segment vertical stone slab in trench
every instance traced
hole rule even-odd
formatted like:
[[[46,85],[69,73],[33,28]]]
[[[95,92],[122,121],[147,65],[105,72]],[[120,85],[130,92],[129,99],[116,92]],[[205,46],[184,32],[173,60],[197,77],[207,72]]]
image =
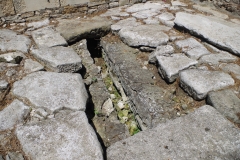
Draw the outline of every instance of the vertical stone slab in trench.
[[[48,8],[60,7],[58,6],[60,6],[59,1],[60,0],[13,0],[13,2],[15,9],[16,13],[22,13],[32,11]]]

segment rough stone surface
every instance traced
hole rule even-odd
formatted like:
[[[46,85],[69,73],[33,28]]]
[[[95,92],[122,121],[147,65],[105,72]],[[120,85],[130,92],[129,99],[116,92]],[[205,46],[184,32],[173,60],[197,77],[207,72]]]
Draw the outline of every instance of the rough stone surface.
[[[129,47],[124,44],[110,39],[105,38],[100,41],[106,55],[104,58],[118,78],[122,85],[126,94],[134,105],[131,110],[140,117],[144,126],[148,128],[154,127],[158,124],[165,121],[166,119],[170,119],[176,116],[172,107],[172,102],[170,98],[167,94],[163,94],[167,91],[162,88],[154,85],[154,80],[152,79],[153,75],[149,70],[143,69],[140,65],[136,60],[136,54],[139,52],[134,49]]]
[[[59,46],[57,47],[49,48],[43,47],[39,49],[33,49],[31,50],[31,54],[37,59],[43,63],[51,70],[55,72],[75,72],[81,69],[82,67],[81,59],[77,54],[72,48]]]
[[[143,160],[152,160],[161,158],[162,159],[176,159],[180,160],[193,159],[238,159],[240,153],[239,149],[240,141],[240,130],[228,121],[218,112],[210,106],[202,106],[194,112],[184,117],[177,118],[175,120],[160,124],[154,129],[141,132],[136,135],[115,143],[107,149],[107,159],[110,160],[134,159]]]
[[[210,92],[208,95],[207,99],[207,103],[212,106],[227,118],[236,123],[240,123],[240,116],[239,118],[240,110],[240,100],[232,90],[221,90],[223,91]]]
[[[124,43],[125,43],[130,46],[134,47],[143,46],[156,47],[167,43],[169,39],[168,35],[163,32],[163,31],[167,31],[171,28],[159,25],[138,25],[140,26],[132,27],[128,27],[124,28],[119,31],[119,35]],[[151,29],[151,30],[149,29],[150,27]]]
[[[34,61],[31,59],[26,59],[24,65],[24,72],[26,73],[30,73],[44,70],[44,66],[43,66],[39,63],[35,61]]]
[[[149,61],[150,63],[154,63],[154,65],[157,61],[156,55],[157,56],[168,56],[174,53],[174,48],[170,45],[160,45],[162,46],[159,46],[155,49],[156,50],[152,52],[149,56]]]
[[[11,129],[15,126],[14,125],[21,123],[25,120],[28,115],[30,111],[30,108],[20,101],[18,100],[14,100],[12,103],[0,112],[0,131],[7,130],[7,129]]]
[[[222,48],[230,51],[234,53],[235,54],[240,55],[240,36],[239,29],[240,29],[239,25],[229,22],[220,19],[207,17],[202,15],[195,15],[182,12],[178,12],[174,21],[175,24],[181,27],[183,27],[187,29],[193,34],[201,37],[205,39],[211,43]],[[201,22],[203,23],[198,23]],[[236,38],[231,38],[234,37]]]
[[[224,71],[228,73],[233,73],[236,78],[240,80],[240,66],[236,64],[231,63],[229,64],[224,63],[226,64],[221,64],[219,67]]]
[[[63,46],[67,46],[67,43],[63,37],[51,27],[45,27],[43,28],[42,28],[32,32],[31,34],[35,42],[38,46],[38,47],[42,47],[46,46],[46,47]]]
[[[8,16],[14,14],[15,14],[14,7],[12,1],[6,0],[0,0],[0,17]]]
[[[94,105],[94,108],[95,112],[99,113],[100,115],[102,112],[102,106],[104,103],[110,96],[103,81],[97,81],[97,82],[92,84],[91,86],[90,84],[89,90],[92,97],[92,101]]]
[[[113,8],[109,9],[104,13],[99,16],[102,17],[106,17],[113,16],[128,17],[129,15],[129,14],[121,10],[124,8],[120,7],[116,7],[118,8]]]
[[[151,25],[159,24],[159,22],[157,18],[153,18],[152,17],[142,20],[147,24],[151,24],[149,25],[153,24]]]
[[[193,8],[203,12],[209,13],[217,17],[225,19],[229,18],[228,15],[225,14],[214,10],[208,7],[208,6],[194,5],[193,4]]]
[[[65,108],[73,110],[80,110],[84,111],[86,106],[86,102],[88,97],[82,78],[79,74],[64,73],[44,72],[35,72],[28,75],[21,80],[14,83],[13,87],[13,91],[12,91],[14,95],[20,98],[29,100],[33,105],[34,107],[39,108],[43,108],[47,110],[47,111],[51,113],[59,110]]]
[[[103,159],[101,147],[99,143],[96,135],[92,127],[88,124],[88,120],[84,112],[80,111],[75,112],[65,111],[60,111],[60,113],[56,114],[54,118],[45,120],[34,124],[30,123],[22,126],[18,126],[15,132],[17,137],[22,145],[23,151],[33,159],[37,160],[52,159],[57,159],[61,160],[66,159],[79,159],[80,156],[84,160],[101,160]]]
[[[27,27],[33,27],[31,28],[36,29],[44,26],[49,25],[50,22],[48,18],[40,21],[35,22],[31,22],[27,24]]]
[[[48,8],[52,8],[61,6],[59,4],[59,0],[53,0],[49,1],[43,0],[38,0],[38,3],[34,2],[36,1],[28,0],[13,0],[13,3],[15,7],[16,13],[22,13],[32,11]]]
[[[165,12],[161,14],[158,16],[159,21],[167,26],[172,27],[174,26],[174,22],[172,20],[175,18],[173,14],[168,12]]]
[[[166,80],[171,83],[175,81],[178,76],[178,73],[183,70],[189,68],[189,67],[197,64],[198,62],[194,60],[189,58],[183,54],[173,54],[169,56],[156,56],[157,60],[159,65],[158,70],[162,78]]]
[[[19,35],[15,32],[7,29],[1,29],[0,32],[0,51],[4,52],[9,51],[11,51],[16,50],[14,51],[28,52],[28,50],[30,46],[31,42],[29,38],[23,35]]]
[[[6,90],[9,84],[6,80],[0,80],[0,92],[2,90]]]
[[[211,54],[202,56],[199,60],[200,64],[201,63],[212,65],[214,66],[215,64],[215,66],[219,64],[221,62],[225,63],[234,62],[238,60],[239,59],[235,56],[234,56],[227,52],[223,51],[222,52],[215,54]]]
[[[135,27],[139,25],[141,25],[141,24],[140,22],[136,22],[136,18],[132,17],[130,18],[129,18],[121,20],[118,22],[112,25],[111,24],[111,29],[113,32],[117,32],[123,28],[126,27]]]
[[[59,1],[61,6],[74,5],[78,4],[79,5],[80,4],[84,4],[90,2],[90,0],[61,0]]]
[[[189,69],[191,70],[187,70],[180,72],[180,86],[191,96],[195,99],[199,100],[203,99],[207,96],[208,92],[213,91],[219,90],[225,88],[229,86],[234,85],[234,79],[229,75],[225,73],[218,71],[209,71],[193,69]]]
[[[99,16],[91,18],[82,20],[75,19],[71,19],[67,20],[68,19],[63,19],[59,20],[59,23],[57,28],[56,29],[66,40],[68,43],[72,43],[82,39],[89,38],[99,38],[105,35],[110,31],[111,21],[106,18],[98,17]],[[68,25],[71,24],[70,26]]]
[[[22,52],[10,52],[12,53],[1,54],[0,57],[0,62],[11,63],[15,64],[19,64],[23,58],[27,58],[26,57]]]
[[[201,56],[206,55],[211,53],[199,42],[196,39],[192,38],[188,38],[188,39],[176,41],[175,43],[178,48],[182,49],[183,52],[187,54],[186,55],[190,57],[191,58],[195,59],[199,59]]]
[[[187,4],[179,1],[171,1],[172,6],[176,6],[183,7],[189,6]]]
[[[159,11],[157,10],[151,9],[153,10],[145,10],[137,12],[132,14],[132,16],[138,19],[146,19],[146,18],[155,16],[159,14]]]
[[[157,3],[159,2],[145,2],[147,3],[143,3],[135,4],[127,8],[126,11],[131,13],[140,11],[145,10],[153,9],[156,10],[160,10],[164,9],[164,6],[160,3],[162,2]]]
[[[24,160],[23,155],[21,153],[13,152],[8,152],[7,157],[6,155],[6,160]]]

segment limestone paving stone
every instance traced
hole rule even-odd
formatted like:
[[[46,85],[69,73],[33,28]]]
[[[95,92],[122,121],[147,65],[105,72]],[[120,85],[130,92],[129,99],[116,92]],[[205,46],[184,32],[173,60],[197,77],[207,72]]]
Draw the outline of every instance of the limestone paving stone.
[[[103,17],[95,16],[96,17],[85,19],[80,19],[82,20],[76,19],[59,19],[58,21],[59,23],[56,29],[66,40],[68,43],[72,43],[78,41],[76,40],[80,40],[88,38],[99,38],[105,35],[110,31],[110,27],[112,23],[109,19]]]
[[[225,14],[214,10],[214,9],[209,8],[211,7],[198,5],[193,5],[193,8],[203,12],[209,13],[217,17],[225,19],[229,18],[228,15]]]
[[[193,159],[238,159],[240,152],[239,148],[240,142],[240,130],[227,120],[218,112],[213,107],[205,105],[197,109],[192,113],[168,122],[159,124],[156,128],[144,131],[137,134],[124,140],[117,142],[109,147],[107,150],[107,160],[113,160],[132,159],[135,160],[147,160],[163,159],[176,159],[180,160]]]
[[[88,120],[85,113],[81,111],[71,112],[72,111],[63,110],[56,114],[54,118],[43,120],[39,122],[35,123],[28,123],[22,126],[18,126],[15,133],[21,144],[23,151],[33,159],[37,160],[52,159],[64,160],[65,159],[78,159],[80,158],[84,160],[103,160],[102,149],[100,145],[96,135],[93,129],[88,122]]]
[[[13,102],[0,112],[0,131],[6,130],[8,129],[12,129],[16,124],[23,123],[25,119],[26,119],[30,112],[30,108],[20,101],[18,100],[14,100]]]
[[[155,18],[149,17],[149,18],[142,20],[147,24],[155,24],[153,25],[158,24],[159,24],[159,22],[157,18]]]
[[[174,22],[177,26],[182,27],[188,30],[193,34],[199,36],[203,38],[209,42],[219,47],[234,53],[234,54],[239,55],[240,55],[240,36],[239,29],[240,29],[239,25],[232,23],[228,21],[225,21],[219,18],[209,17],[202,15],[196,15],[182,12],[178,12],[174,21]]]
[[[183,7],[189,6],[187,4],[179,1],[171,1],[172,6],[176,6]]]
[[[226,64],[228,63],[222,63],[224,64],[220,64],[219,67],[224,71],[228,73],[233,73],[236,78],[240,80],[240,66],[236,64],[232,63]]]
[[[30,27],[34,29],[41,28],[41,27],[49,25],[50,22],[48,18],[40,21],[35,22],[31,22],[27,24],[27,27]]]
[[[229,63],[237,61],[238,59],[237,57],[232,55],[232,54],[229,53],[224,51],[220,51],[220,53],[215,54],[211,54],[202,56],[199,60],[199,63],[207,64],[215,66],[219,65],[220,62],[225,63]]]
[[[145,10],[137,12],[132,14],[132,16],[138,19],[144,19],[158,15],[160,11],[152,9],[153,10]]]
[[[156,56],[158,62],[159,68],[158,66],[158,70],[162,78],[166,80],[171,83],[175,81],[178,76],[179,72],[192,66],[196,65],[198,62],[195,60],[189,58],[183,54],[171,54],[173,55],[165,56]]]
[[[41,62],[45,64],[46,66],[46,67],[55,72],[67,72],[72,73],[70,72],[75,72],[79,71],[82,67],[81,59],[75,51],[71,48],[67,47],[58,46],[52,48],[42,47],[39,49],[32,49],[31,52],[32,55]]]
[[[201,56],[206,55],[211,53],[199,42],[196,39],[192,38],[187,38],[189,39],[180,40],[175,42],[176,46],[181,49],[182,49],[183,52],[187,54],[186,55],[190,57],[191,58],[195,59],[199,59]]]
[[[137,12],[139,11],[152,9],[157,10],[161,10],[165,8],[165,6],[160,2],[152,2],[148,1],[150,2],[142,3],[135,4],[131,6],[126,9],[126,12],[131,12],[129,13]]]
[[[195,99],[197,100],[201,100],[205,98],[210,91],[216,91],[234,85],[235,81],[234,80],[229,74],[219,71],[212,71],[193,69],[188,69],[190,70],[185,70],[181,72],[180,73],[180,86],[191,96]]]
[[[159,25],[138,25],[140,26],[132,27],[126,27],[120,30],[118,33],[123,42],[132,47],[146,46],[153,47],[158,47],[156,46],[167,44],[167,43],[169,40],[169,38],[167,34],[162,31],[166,31],[170,30],[170,28],[165,26]]]
[[[61,33],[56,32],[52,27],[47,26],[47,27],[42,28],[32,32],[31,34],[34,40],[38,47],[46,47],[63,46],[67,46],[67,42],[66,41],[60,34]]]
[[[117,32],[121,30],[121,29],[125,27],[131,27],[129,26],[134,27],[135,27],[139,25],[141,25],[141,23],[139,22],[137,22],[136,18],[132,17],[130,18],[124,19],[119,21],[116,23],[112,25],[111,24],[111,29],[113,32]]]
[[[1,29],[0,32],[0,51],[4,52],[9,51],[20,51],[24,53],[28,52],[29,46],[30,48],[31,43],[30,39],[26,36],[22,35],[19,35],[15,32],[11,30],[5,29]]]
[[[33,59],[26,59],[24,63],[24,72],[26,73],[30,73],[39,71],[43,71],[44,70],[44,66],[37,62],[32,60]]]
[[[170,27],[173,27],[174,25],[173,19],[175,18],[173,14],[168,12],[165,12],[161,14],[158,16],[159,21],[163,24]]]
[[[88,95],[83,82],[82,77],[78,74],[66,73],[62,73],[48,72],[38,71],[40,72],[35,72],[28,75],[21,80],[20,81],[16,81],[13,85],[12,93],[16,96],[21,99],[26,99],[36,108],[42,108],[46,109],[49,113],[53,113],[64,108],[74,110],[79,110],[84,111],[86,107],[86,103],[88,98]]]
[[[149,53],[149,62],[151,63],[155,63],[153,64],[157,63],[157,59],[156,56],[168,56],[174,53],[174,48],[170,45],[160,45],[162,46],[158,46],[150,55]]]
[[[210,92],[208,95],[207,99],[207,103],[212,106],[224,116],[232,121],[236,123],[240,123],[240,118],[238,115],[240,112],[240,100],[232,90],[220,90],[222,91]]]
[[[113,8],[109,9],[104,13],[99,16],[102,17],[106,17],[113,16],[128,17],[129,15],[130,14],[121,10],[124,8],[120,7],[115,7],[117,8]]]

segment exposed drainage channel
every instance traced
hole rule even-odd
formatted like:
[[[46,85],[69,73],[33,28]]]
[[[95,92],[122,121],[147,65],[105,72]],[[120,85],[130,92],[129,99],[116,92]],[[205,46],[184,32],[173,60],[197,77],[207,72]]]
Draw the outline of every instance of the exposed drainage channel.
[[[131,109],[131,104],[122,87],[115,76],[111,72],[104,60],[104,56],[100,45],[100,39],[84,39],[70,46],[78,53],[82,60],[83,67],[80,72],[83,78],[88,92],[90,97],[86,109],[86,113],[89,119],[90,123],[96,132],[104,150],[112,144],[118,141],[126,138],[139,132],[141,128],[138,124],[134,115]]]

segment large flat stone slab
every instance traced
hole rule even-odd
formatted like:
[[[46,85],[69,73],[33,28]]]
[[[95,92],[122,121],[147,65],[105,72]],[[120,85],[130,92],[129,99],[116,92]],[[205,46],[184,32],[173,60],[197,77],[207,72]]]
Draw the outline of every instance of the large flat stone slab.
[[[169,40],[169,38],[167,34],[162,31],[166,31],[170,30],[170,28],[165,26],[159,25],[138,25],[140,26],[132,27],[126,27],[121,29],[118,34],[121,38],[123,42],[130,46],[135,47],[144,46],[155,47],[166,44]]]
[[[4,52],[9,51],[15,51],[28,52],[29,46],[30,48],[31,43],[30,39],[26,36],[22,35],[18,35],[16,32],[6,29],[1,29],[0,32],[0,51]]]
[[[151,9],[149,10],[143,10],[132,14],[132,16],[138,19],[144,19],[158,15],[160,11],[159,10]]]
[[[82,78],[79,74],[64,73],[44,72],[36,72],[28,75],[21,80],[14,83],[13,86],[13,91],[12,89],[13,94],[21,99],[27,99],[34,107],[39,108],[43,108],[47,110],[47,111],[51,113],[65,108],[73,110],[80,110],[84,111],[86,106],[86,102],[88,97]]]
[[[120,160],[124,159],[141,160],[170,159],[184,160],[189,159],[230,159],[228,160],[238,159],[240,152],[239,148],[240,142],[240,129],[236,128],[233,124],[228,121],[218,112],[210,106],[202,106],[194,112],[184,117],[181,117],[166,123],[162,123],[153,129],[144,131],[126,139],[118,142],[114,144],[107,149],[107,160]]]
[[[213,91],[219,90],[225,88],[229,86],[234,85],[234,79],[228,74],[223,72],[217,71],[200,70],[196,69],[190,69],[188,70],[187,70],[180,72],[180,86],[191,96],[195,99],[199,100],[203,99],[207,96],[208,92]]]
[[[57,20],[60,22],[59,23],[56,29],[66,40],[68,43],[72,43],[82,39],[91,38],[99,38],[107,34],[110,30],[111,22],[109,19],[97,16],[92,18],[86,19],[80,19],[82,20],[76,19],[63,19]]]
[[[16,124],[23,123],[24,121],[27,117],[30,112],[30,108],[20,101],[18,100],[14,100],[13,102],[0,112],[0,131],[6,130],[8,129],[12,129]]]
[[[227,50],[234,53],[235,54],[240,55],[240,31],[239,33],[240,28],[239,25],[220,19],[208,17],[203,15],[195,15],[182,12],[178,12],[174,21],[174,22],[177,26],[185,28],[191,32],[193,34],[201,37],[205,39],[209,42],[217,46]]]
[[[159,11],[165,8],[165,6],[160,2],[149,2],[151,1],[144,3],[135,4],[127,8],[126,11],[131,13],[140,11],[153,9],[155,10],[159,10]]]
[[[111,24],[111,29],[113,32],[117,32],[121,30],[122,28],[127,27],[135,27],[139,25],[141,25],[141,23],[139,22],[137,22],[136,18],[132,17],[130,18],[124,19],[119,21],[116,23],[112,25]]]
[[[213,106],[217,110],[227,118],[236,123],[240,123],[240,116],[239,118],[240,110],[240,100],[235,93],[231,90],[221,90],[223,91],[210,92],[207,98],[207,102],[208,104]]]
[[[42,47],[44,46],[48,47],[61,46],[67,46],[67,43],[63,37],[51,27],[46,27],[42,28],[32,32],[31,34],[34,40],[38,47]]]
[[[79,56],[72,48],[68,47],[63,47],[59,46],[57,47],[50,48],[44,47],[39,48],[41,49],[32,49],[31,52],[32,55],[41,62],[46,65],[46,67],[55,72],[70,72],[68,73],[76,72],[82,68],[81,58]]]
[[[33,159],[37,160],[56,159],[60,160],[71,159],[96,160],[103,160],[102,150],[95,133],[91,126],[88,124],[88,120],[84,112],[80,111],[75,112],[65,111],[60,111],[60,113],[56,114],[54,118],[45,120],[34,124],[29,123],[22,126],[18,126],[15,132],[17,137],[21,144],[23,151]]]
[[[188,56],[193,59],[199,59],[201,56],[210,54],[210,52],[199,42],[195,39],[193,38],[186,38],[188,39],[180,40],[175,42],[176,46],[180,49],[182,49],[183,52]]]
[[[199,10],[199,11],[208,13],[220,18],[226,19],[229,18],[228,15],[225,14],[217,11],[213,9],[208,6],[194,5],[193,4],[193,8]]]
[[[182,54],[171,54],[173,55],[165,56],[156,56],[157,60],[159,65],[158,70],[162,78],[171,83],[175,81],[177,79],[179,72],[192,66],[196,65],[198,62],[198,61],[188,58],[186,55]]]

